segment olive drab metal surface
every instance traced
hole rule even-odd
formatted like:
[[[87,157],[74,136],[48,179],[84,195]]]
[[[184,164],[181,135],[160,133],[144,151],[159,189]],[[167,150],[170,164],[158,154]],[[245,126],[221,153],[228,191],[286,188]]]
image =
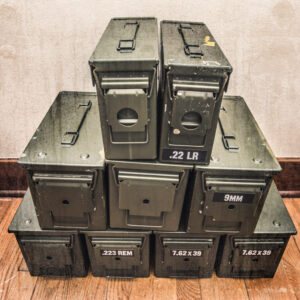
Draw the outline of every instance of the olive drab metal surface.
[[[30,191],[28,190],[13,219],[9,227],[8,231],[14,233],[26,263],[29,271],[32,276],[66,276],[83,277],[87,275],[88,269],[88,265],[83,246],[84,244],[77,231],[61,230],[43,230],[39,225]]]
[[[33,136],[19,160],[19,164],[23,166],[27,172],[28,181],[41,228],[45,229],[60,228],[80,228],[100,230],[106,229],[106,188],[104,184],[104,171],[105,167],[103,145],[101,141],[101,130],[99,122],[99,114],[96,93],[74,92],[60,92]]]
[[[279,264],[288,242],[291,235],[295,235],[297,233],[294,225],[276,187],[274,182],[273,182],[266,200],[254,233],[247,235],[229,235],[223,238],[220,254],[216,268],[217,275],[221,277],[249,278],[268,277],[273,277]]]
[[[162,277],[189,278],[211,277],[213,272],[219,241],[219,235],[194,234],[190,234],[183,231],[179,231],[177,232],[154,232],[155,238],[155,267],[154,272],[156,277]]]
[[[136,277],[149,277],[150,237],[151,232],[147,231],[128,231],[108,230],[106,231],[84,231],[91,267],[93,276],[102,277],[125,277],[129,278]]]
[[[157,154],[157,69],[159,60],[158,47],[158,27],[156,18],[113,18],[109,23],[89,61],[91,69],[93,81],[97,89],[104,145],[106,158],[111,159],[155,159]]]
[[[219,112],[223,94],[227,88],[232,67],[226,58],[205,24],[201,23],[172,21],[161,21],[162,62],[162,88],[163,102],[161,110],[162,117],[159,160],[163,162],[208,164],[211,154]]]
[[[194,167],[187,165],[179,165],[163,164],[155,161],[151,162],[107,161],[108,166],[109,186],[109,209],[110,227],[115,228],[148,229],[146,230],[165,230],[176,231],[179,225],[182,209],[186,195],[186,191],[190,173],[190,170]]]
[[[253,232],[269,189],[273,176],[282,170],[245,102],[242,97],[225,96],[222,103],[218,127],[216,133],[210,166],[204,166],[196,165],[195,170],[195,178],[192,199],[189,214],[187,232],[245,233],[245,234]]]

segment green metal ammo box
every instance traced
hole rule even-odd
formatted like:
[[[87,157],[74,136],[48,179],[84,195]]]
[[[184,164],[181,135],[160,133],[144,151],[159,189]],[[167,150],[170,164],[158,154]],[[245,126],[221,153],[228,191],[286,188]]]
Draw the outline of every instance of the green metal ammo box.
[[[155,268],[154,272],[156,277],[193,278],[204,278],[211,277],[214,270],[214,268],[219,241],[219,236],[212,234],[193,234],[179,231],[177,232],[154,232],[155,236]]]
[[[100,230],[106,230],[106,195],[104,181],[104,170],[105,166],[103,146],[101,138],[101,128],[99,122],[99,114],[96,93],[74,92],[60,92],[33,136],[19,160],[19,164],[26,169],[30,189],[41,228],[46,229],[57,229],[76,228]]]
[[[109,186],[109,215],[111,228],[125,228],[151,230],[159,230],[176,231],[178,228],[186,193],[190,172],[193,166],[186,165],[163,164],[156,161],[151,162],[113,161],[106,161],[108,166]]]
[[[281,168],[243,98],[236,96],[225,96],[223,100],[210,165],[204,166],[195,166],[196,176],[194,183],[191,205],[189,212],[188,226],[187,231],[196,233],[203,232],[228,233],[253,233],[274,175],[280,172]]]
[[[223,238],[221,249],[222,253],[218,259],[216,268],[216,272],[219,277],[246,278],[274,277],[276,271],[291,235],[297,234],[295,227],[274,183],[273,182],[271,187],[257,225],[253,234],[247,235],[229,235]]]
[[[209,164],[223,93],[227,88],[232,67],[226,58],[205,24],[201,23],[173,21],[161,21],[162,62],[162,91],[163,103],[160,108],[162,121],[161,128],[160,149],[159,160],[163,162]]]
[[[85,235],[88,252],[93,276],[102,277],[124,277],[128,278],[137,277],[149,277],[150,241],[150,231],[128,231],[108,230],[106,231],[82,231]]]
[[[44,230],[40,228],[34,207],[32,198],[29,190],[28,190],[15,215],[9,227],[8,231],[14,233],[29,271],[32,276],[52,276],[83,277],[87,275],[88,269],[88,264],[84,250],[84,241],[77,231],[61,230]]]
[[[91,69],[93,81],[96,85],[98,97],[105,153],[107,159],[155,159],[157,155],[157,70],[159,61],[158,46],[158,27],[156,18],[113,18],[109,23],[89,61]]]

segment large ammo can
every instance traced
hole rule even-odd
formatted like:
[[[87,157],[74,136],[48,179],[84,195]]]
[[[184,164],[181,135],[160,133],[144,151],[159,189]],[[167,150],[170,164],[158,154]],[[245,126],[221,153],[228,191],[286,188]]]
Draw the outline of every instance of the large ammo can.
[[[212,234],[193,234],[179,231],[177,232],[154,232],[155,236],[155,276],[160,277],[191,278],[204,278],[211,277],[213,272],[219,243],[219,236]]]
[[[186,163],[209,164],[222,97],[227,88],[232,68],[222,51],[205,24],[201,23],[173,21],[161,21],[162,62],[162,87],[163,103],[161,109],[162,117],[159,160],[163,162],[173,161],[179,163]]]
[[[36,131],[19,160],[19,164],[26,168],[29,185],[41,228],[45,229],[82,228],[100,230],[106,230],[106,197],[104,181],[104,155],[96,93],[74,92],[60,92]]]
[[[192,232],[244,233],[252,233],[256,225],[267,194],[274,175],[280,172],[281,168],[243,98],[235,96],[225,96],[222,103],[218,127],[216,133],[210,166],[203,166],[197,165],[195,168],[196,174],[195,178],[187,231]]]
[[[186,193],[190,172],[193,166],[189,165],[179,165],[165,164],[155,161],[151,162],[113,161],[107,161],[109,180],[109,209],[110,227],[115,228],[124,228],[139,229],[176,231],[178,228]]]
[[[254,233],[249,235],[229,235],[224,238],[219,249],[223,251],[217,261],[216,272],[219,277],[248,278],[273,277],[276,271],[291,235],[295,235],[297,233],[294,225],[274,183],[273,182],[266,200],[260,217],[256,227]]]
[[[93,81],[97,89],[105,153],[107,159],[155,159],[157,155],[157,73],[159,59],[158,48],[158,27],[156,18],[113,18],[109,23],[89,61],[91,69]]]
[[[86,257],[84,241],[77,231],[73,230],[43,230],[39,225],[35,211],[32,198],[29,190],[28,190],[15,215],[9,227],[8,231],[14,233],[29,271],[32,276],[52,276],[83,277],[87,275],[88,269],[88,263]]]
[[[151,232],[147,231],[128,231],[108,230],[106,231],[84,231],[91,267],[93,275],[101,277],[125,277],[129,278],[136,277],[145,277],[149,276],[150,243],[150,236]]]

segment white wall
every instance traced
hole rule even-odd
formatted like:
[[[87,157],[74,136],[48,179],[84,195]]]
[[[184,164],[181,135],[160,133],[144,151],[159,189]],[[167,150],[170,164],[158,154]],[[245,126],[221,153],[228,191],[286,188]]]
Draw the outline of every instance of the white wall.
[[[300,1],[294,0],[225,1],[217,0],[213,1],[137,0],[126,1],[116,0],[105,1],[89,0],[46,0],[0,0],[0,158],[18,157],[27,143],[57,94],[61,90],[93,90],[87,61],[111,17],[124,16],[155,16],[160,20],[164,19],[201,21],[207,24],[234,68],[228,93],[243,96],[246,100],[275,153],[279,157],[300,157],[300,98],[299,94],[300,84]]]

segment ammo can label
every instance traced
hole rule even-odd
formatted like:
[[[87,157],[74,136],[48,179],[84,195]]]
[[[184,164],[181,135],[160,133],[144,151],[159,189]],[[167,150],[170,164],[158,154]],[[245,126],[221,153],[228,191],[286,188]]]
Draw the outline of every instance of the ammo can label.
[[[101,253],[101,256],[134,256],[134,251],[132,250],[110,250],[112,249],[108,250],[102,249],[100,253]]]
[[[228,193],[222,193],[216,192],[214,193],[213,202],[220,202],[239,203],[252,203],[254,199],[255,195],[256,194],[246,194]]]
[[[189,257],[201,257],[202,255],[202,250],[170,250],[170,255],[172,256]]]
[[[197,151],[185,150],[179,149],[181,150],[173,149],[163,149],[162,158],[165,161],[183,161],[198,162],[202,162],[205,160],[207,151]]]
[[[240,252],[240,256],[270,256],[272,254],[272,250],[268,249],[264,250],[252,250],[242,249]]]

